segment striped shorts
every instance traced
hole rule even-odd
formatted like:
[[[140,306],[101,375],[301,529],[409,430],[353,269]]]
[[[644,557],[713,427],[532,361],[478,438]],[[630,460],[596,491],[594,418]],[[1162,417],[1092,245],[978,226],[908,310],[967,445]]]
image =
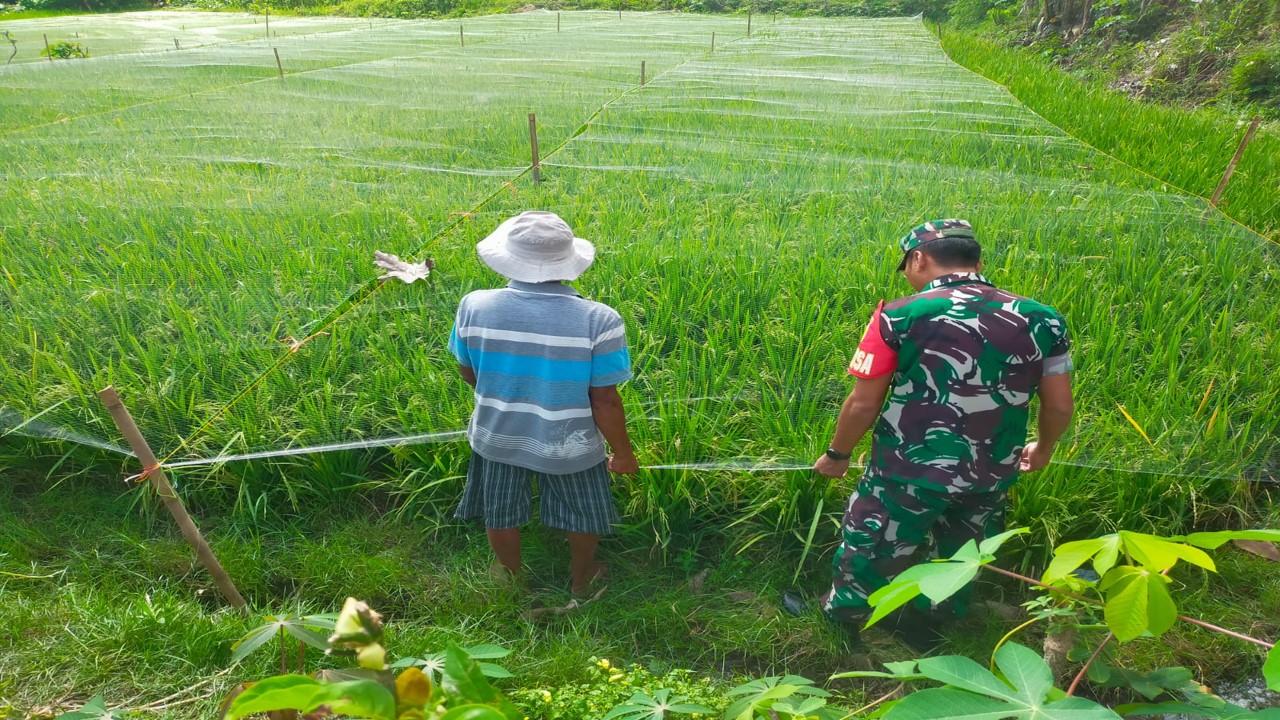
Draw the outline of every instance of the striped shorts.
[[[461,519],[482,518],[486,527],[492,529],[509,529],[527,524],[531,516],[533,478],[537,474],[540,499],[540,517],[543,525],[572,532],[600,535],[612,534],[620,520],[610,488],[610,479],[606,461],[581,472],[562,475],[539,473],[525,468],[489,460],[473,452],[469,464],[465,489],[455,517]]]

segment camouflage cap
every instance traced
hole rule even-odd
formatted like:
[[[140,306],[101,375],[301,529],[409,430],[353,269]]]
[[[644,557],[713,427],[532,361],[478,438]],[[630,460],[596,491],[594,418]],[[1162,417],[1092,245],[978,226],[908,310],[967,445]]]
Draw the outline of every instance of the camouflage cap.
[[[975,235],[969,222],[962,219],[941,219],[925,223],[915,227],[898,242],[904,256],[898,267],[899,272],[904,268],[908,254],[913,250],[928,242],[944,238],[962,238],[975,239]]]

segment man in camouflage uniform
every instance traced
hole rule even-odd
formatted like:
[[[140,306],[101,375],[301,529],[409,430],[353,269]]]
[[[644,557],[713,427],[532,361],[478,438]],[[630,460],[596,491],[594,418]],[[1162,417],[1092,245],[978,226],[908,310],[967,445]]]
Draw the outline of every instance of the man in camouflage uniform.
[[[823,600],[827,615],[853,629],[872,612],[866,598],[916,561],[912,556],[932,535],[937,556],[949,557],[970,539],[979,540],[1002,531],[1008,491],[1019,474],[1047,466],[1073,412],[1069,339],[1064,317],[1046,305],[996,288],[981,275],[980,249],[968,221],[948,219],[919,225],[898,242],[904,255],[899,269],[918,293],[877,306],[848,371],[858,379],[842,409],[830,449],[815,462],[814,470],[829,477],[844,477],[853,449],[874,423],[872,446],[865,472],[849,502],[842,524],[842,541],[834,556],[834,584]],[[1031,396],[1039,395],[1038,441],[1026,442]],[[962,613],[968,601],[964,592],[954,595],[952,613]]]

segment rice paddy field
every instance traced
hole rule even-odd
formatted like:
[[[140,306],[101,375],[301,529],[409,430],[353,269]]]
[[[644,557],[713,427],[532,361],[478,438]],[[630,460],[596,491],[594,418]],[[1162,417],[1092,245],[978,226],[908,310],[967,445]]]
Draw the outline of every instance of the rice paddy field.
[[[217,700],[239,681],[273,673],[271,650],[231,668],[230,645],[260,621],[210,601],[208,580],[145,486],[120,483],[141,469],[95,395],[114,384],[254,611],[334,611],[348,593],[389,614],[395,656],[436,653],[447,643],[499,642],[528,697],[578,692],[599,674],[598,655],[729,678],[795,671],[819,679],[850,666],[840,638],[817,617],[787,618],[771,600],[782,587],[825,588],[830,545],[853,478],[831,482],[806,470],[827,442],[850,382],[844,370],[875,302],[911,292],[896,272],[896,239],[919,221],[952,215],[971,219],[986,250],[986,273],[996,284],[1053,304],[1067,316],[1075,342],[1077,418],[1052,467],[1019,481],[1012,522],[1036,529],[1031,551],[1008,560],[1031,573],[1050,544],[1120,527],[1158,532],[1266,523],[1280,461],[1278,252],[1273,235],[1275,153],[1251,151],[1226,197],[1228,218],[1134,155],[1143,142],[1199,179],[1236,137],[1234,130],[1133,134],[1117,160],[1068,133],[996,84],[955,64],[921,21],[754,17],[749,37],[745,17],[597,12],[534,12],[453,22],[276,18],[247,15],[159,12],[2,22],[20,51],[0,73],[0,623],[0,716],[49,717],[103,692],[109,705],[163,718],[216,717]],[[462,432],[473,401],[444,346],[460,297],[502,283],[477,260],[473,245],[512,213],[552,209],[598,247],[597,262],[576,287],[622,312],[637,373],[623,392],[644,471],[615,485],[627,527],[605,547],[614,575],[606,600],[552,623],[526,623],[521,604],[487,584],[488,551],[478,532],[450,520],[468,453]],[[1221,558],[1221,582],[1202,573],[1176,578],[1188,611],[1272,638],[1277,588],[1267,561],[1240,553]],[[1259,657],[1195,632],[1168,635],[1141,660],[1190,666],[1202,679],[1256,677]],[[537,594],[567,582],[559,540],[531,531],[526,543]],[[377,250],[437,263],[430,283],[378,283]],[[86,43],[89,59],[49,61],[37,56],[44,39]],[[979,658],[1010,628],[998,622],[955,641]],[[536,113],[542,183],[530,176],[529,113]],[[1105,105],[1111,134],[1131,119],[1122,106]],[[873,660],[903,659],[905,651],[873,641]],[[844,689],[844,704],[854,708],[881,694]]]
[[[626,321],[637,375],[624,392],[645,473],[619,488],[629,525],[657,539],[701,522],[746,523],[741,542],[803,534],[838,511],[849,486],[799,473],[825,445],[849,383],[844,368],[876,301],[911,292],[896,273],[896,237],[931,217],[964,216],[976,225],[993,282],[1058,307],[1074,333],[1078,416],[1052,468],[1020,484],[1020,520],[1065,533],[1127,525],[1168,530],[1246,508],[1279,469],[1277,245],[1181,192],[1072,138],[992,83],[951,62],[921,21],[756,17],[749,37],[745,17],[537,12],[450,22],[274,19],[269,38],[259,16],[160,12],[8,22],[23,52],[0,76],[0,430],[9,462],[42,473],[50,485],[74,468],[110,488],[138,468],[95,394],[113,384],[188,498],[230,501],[239,512],[368,493],[411,513],[444,513],[460,491],[470,396],[444,346],[460,296],[501,282],[476,259],[473,245],[505,218],[527,208],[553,209],[599,248],[598,261],[577,287],[620,310]],[[430,284],[378,283],[374,250],[437,262]],[[89,60],[33,61],[32,43],[75,38],[91,44]],[[529,113],[536,113],[543,182],[530,176]]]

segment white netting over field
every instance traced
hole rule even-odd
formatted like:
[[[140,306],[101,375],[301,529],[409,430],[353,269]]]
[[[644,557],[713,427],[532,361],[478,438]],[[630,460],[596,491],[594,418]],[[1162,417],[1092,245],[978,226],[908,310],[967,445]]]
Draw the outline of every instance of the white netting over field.
[[[458,299],[469,290],[500,284],[476,259],[473,245],[503,219],[528,207],[554,210],[599,247],[598,261],[577,287],[620,310],[628,323],[636,376],[625,394],[646,463],[656,466],[795,467],[824,446],[849,383],[843,370],[876,301],[910,292],[895,272],[895,239],[915,223],[937,216],[965,216],[976,225],[994,282],[1057,306],[1075,334],[1079,416],[1059,455],[1064,462],[1179,475],[1267,477],[1276,471],[1280,305],[1254,301],[1276,283],[1276,249],[1257,236],[1061,133],[992,84],[952,64],[917,20],[757,19],[750,38],[741,19],[654,14],[526,13],[454,22],[281,21],[278,39],[241,39],[245,18],[201,48],[12,66],[0,78],[0,207],[5,208],[0,246],[0,429],[119,447],[118,435],[93,393],[113,382],[161,456],[180,464],[236,455],[459,439],[472,401],[444,347]],[[437,261],[430,284],[377,286],[374,250]],[[537,111],[546,182],[527,177],[529,111]],[[136,16],[123,16],[114,48],[154,50]],[[112,19],[94,19],[95,32],[110,35]],[[288,77],[278,80],[273,49],[278,48]]]

